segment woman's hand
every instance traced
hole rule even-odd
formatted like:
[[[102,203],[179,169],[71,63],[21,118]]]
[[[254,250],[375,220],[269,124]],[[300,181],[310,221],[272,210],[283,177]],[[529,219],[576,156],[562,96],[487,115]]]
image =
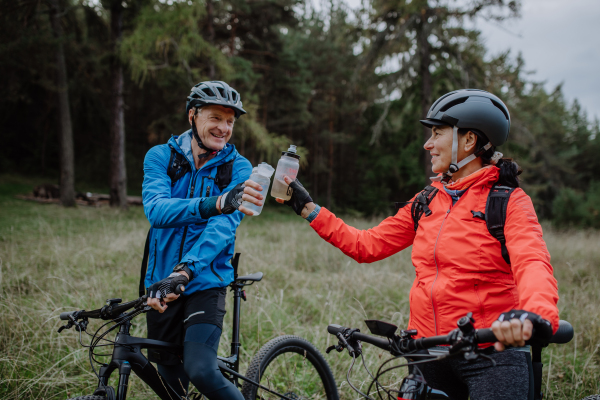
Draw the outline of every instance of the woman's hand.
[[[494,345],[496,351],[503,351],[507,345],[511,346],[520,347],[524,346],[526,341],[532,338],[535,327],[535,340],[544,343],[548,343],[552,337],[553,331],[551,323],[535,313],[522,310],[513,310],[500,314],[497,321],[492,324],[492,330],[498,340]]]
[[[285,204],[291,207],[295,211],[297,215],[301,215],[303,218],[307,218],[311,212],[316,208],[315,204],[309,194],[297,178],[294,182],[289,176],[284,176],[284,180],[292,189],[292,194],[290,200],[284,200],[280,198],[275,199],[278,203]]]
[[[497,351],[501,351],[505,350],[505,346],[521,347],[525,345],[525,341],[529,340],[532,336],[533,332],[533,323],[527,319],[523,322],[519,319],[513,318],[508,321],[494,321],[491,328],[498,341],[493,345]]]
[[[247,201],[258,206],[262,206],[264,203],[264,196],[259,192],[263,190],[261,185],[249,179],[247,181],[234,187],[231,191],[224,193],[218,198],[216,206],[218,211],[225,214],[230,214],[237,210],[238,210],[246,215],[254,216],[254,212],[241,205],[243,201]]]

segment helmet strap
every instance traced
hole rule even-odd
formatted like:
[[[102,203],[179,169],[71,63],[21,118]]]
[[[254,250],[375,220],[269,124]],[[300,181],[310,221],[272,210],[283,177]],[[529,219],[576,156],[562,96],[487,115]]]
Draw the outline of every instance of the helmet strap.
[[[207,152],[199,155],[198,158],[201,160],[217,153],[219,151],[212,149],[211,149],[204,145],[200,138],[196,128],[195,119],[196,114],[195,112],[192,121],[192,132],[193,136],[197,143],[200,148],[206,150]]]
[[[449,183],[452,179],[452,175],[457,172],[463,167],[475,159],[483,155],[486,151],[492,147],[491,141],[477,151],[461,160],[460,162],[457,161],[458,145],[458,127],[453,126],[453,132],[452,155],[452,160],[448,170],[443,174],[441,178],[435,177],[434,181],[440,181],[445,184]]]

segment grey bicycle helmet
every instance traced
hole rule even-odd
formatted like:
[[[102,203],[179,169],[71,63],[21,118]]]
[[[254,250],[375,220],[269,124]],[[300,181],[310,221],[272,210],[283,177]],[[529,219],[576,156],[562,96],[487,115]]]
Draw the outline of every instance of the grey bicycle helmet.
[[[242,107],[242,103],[241,98],[238,92],[232,88],[226,83],[222,81],[206,81],[196,84],[191,90],[191,94],[187,97],[186,108],[186,112],[195,107],[201,107],[207,105],[218,105],[230,108],[234,110],[236,119],[242,115],[247,113]]]
[[[190,95],[187,97],[186,108],[186,113],[189,113],[189,110],[196,107],[202,107],[208,105],[220,105],[232,109],[235,113],[236,120],[242,115],[247,113],[242,107],[241,97],[237,91],[232,88],[226,83],[222,81],[205,81],[199,83],[192,87]],[[203,144],[198,134],[195,123],[192,123],[192,134],[199,147],[208,152],[198,155],[200,159],[205,158],[218,152],[217,150],[210,148]]]
[[[427,127],[440,126],[449,126],[453,127],[452,161],[449,170],[444,175],[441,181],[449,181],[452,175],[465,165],[481,155],[491,148],[499,146],[505,143],[508,137],[510,129],[510,114],[505,104],[496,96],[484,90],[472,89],[462,89],[447,93],[435,101],[428,112],[426,119],[419,121]],[[472,129],[484,135],[489,142],[475,153],[457,163],[457,157],[458,141],[457,132],[459,128]],[[502,157],[500,152],[497,157]]]

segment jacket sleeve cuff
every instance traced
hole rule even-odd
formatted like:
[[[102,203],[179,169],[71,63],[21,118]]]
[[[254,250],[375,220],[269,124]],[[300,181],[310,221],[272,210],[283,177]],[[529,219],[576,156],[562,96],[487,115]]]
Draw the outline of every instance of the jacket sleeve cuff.
[[[305,219],[310,223],[317,217],[321,209],[321,208],[318,204],[314,204],[317,206],[315,208]]]

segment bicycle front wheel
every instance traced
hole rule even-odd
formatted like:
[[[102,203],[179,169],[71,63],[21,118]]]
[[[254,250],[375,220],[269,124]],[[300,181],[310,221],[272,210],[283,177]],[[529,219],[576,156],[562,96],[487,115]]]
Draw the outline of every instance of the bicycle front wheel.
[[[335,380],[327,362],[316,348],[305,339],[295,336],[286,335],[274,338],[262,347],[252,360],[247,372],[246,377],[276,392],[293,399],[304,400],[339,400]],[[248,382],[243,382],[242,393],[246,400],[259,400],[277,399],[281,398]]]

